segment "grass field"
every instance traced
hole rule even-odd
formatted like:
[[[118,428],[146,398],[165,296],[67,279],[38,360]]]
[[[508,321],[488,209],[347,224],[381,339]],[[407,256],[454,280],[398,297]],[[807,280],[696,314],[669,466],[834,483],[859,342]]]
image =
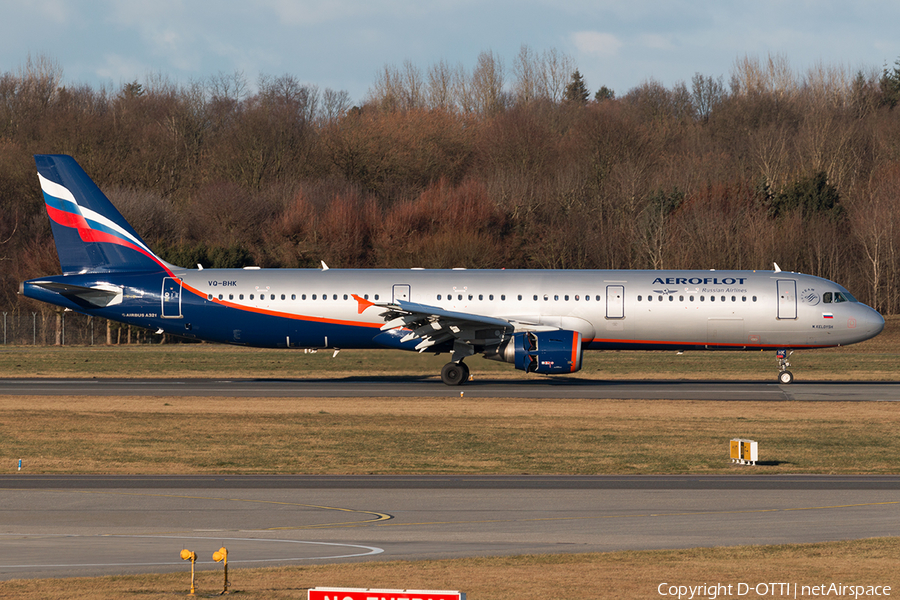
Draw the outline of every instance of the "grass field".
[[[738,596],[738,583],[754,586],[774,582],[798,583],[798,598],[804,586],[839,584],[847,586],[891,586],[890,595],[897,596],[900,538],[881,538],[868,540],[800,545],[759,546],[679,550],[457,559],[440,561],[378,562],[265,569],[229,570],[234,597],[252,599],[306,599],[308,588],[320,586],[408,589],[445,589],[466,591],[468,600],[519,600],[642,599],[663,598],[658,591],[661,583],[669,586],[732,585],[732,593],[718,598],[794,597],[793,593],[758,595],[754,591]],[[52,598],[58,600],[90,600],[101,598],[165,599],[185,596],[190,587],[189,565],[184,573],[176,574],[46,580],[25,580],[0,583],[0,598]],[[222,569],[197,574],[197,596],[211,598],[223,589]],[[695,599],[710,599],[710,594],[694,595]],[[854,596],[830,594],[831,599]]]
[[[447,354],[438,356],[391,350],[343,350],[335,358],[330,350],[307,354],[301,350],[271,350],[207,344],[158,344],[154,345],[88,346],[0,346],[0,377],[198,377],[327,378],[374,375],[402,375],[437,378],[442,365],[449,360]],[[594,379],[701,379],[775,381],[777,370],[773,352],[687,352],[682,355],[671,352],[616,351],[585,353],[583,371],[567,377]],[[884,333],[872,340],[848,347],[796,352],[792,358],[792,369],[798,381],[837,380],[895,380],[900,369],[900,318],[888,317]],[[512,365],[472,357],[467,360],[474,377],[526,379],[543,377],[515,370]]]
[[[422,398],[328,399],[98,397],[0,397],[0,472],[13,473],[20,457],[28,473],[874,473],[900,473],[900,436],[896,435],[899,412],[894,403],[715,402],[616,400],[562,400]],[[230,571],[234,592],[242,598],[306,598],[306,588],[322,585],[466,590],[469,600],[561,598],[654,598],[659,584],[686,585],[788,582],[800,584],[889,585],[900,591],[900,539],[889,538],[824,544],[328,565]],[[175,344],[121,347],[6,347],[0,350],[0,377],[354,377],[377,374],[435,377],[445,358],[386,351],[344,351],[338,355]],[[661,353],[611,352],[586,354],[586,367],[577,377],[604,379],[667,379],[774,380],[776,369],[772,353]],[[900,363],[900,321],[890,318],[884,334],[856,347],[795,353],[793,370],[798,380],[896,380]],[[190,577],[186,574],[0,582],[0,598],[165,598],[185,595]],[[728,461],[728,439],[747,436],[760,442],[760,467],[735,467]],[[532,378],[504,364],[472,359],[474,376]],[[213,571],[198,575],[198,594],[209,597],[221,590],[221,572]],[[335,441],[350,437],[358,442],[350,449]]]

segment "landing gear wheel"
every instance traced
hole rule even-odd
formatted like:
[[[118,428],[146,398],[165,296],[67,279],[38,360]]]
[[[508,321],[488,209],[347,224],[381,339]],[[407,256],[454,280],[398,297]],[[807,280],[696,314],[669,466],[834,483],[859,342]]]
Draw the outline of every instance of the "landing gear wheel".
[[[793,379],[793,374],[789,371],[785,370],[785,371],[780,372],[778,378],[780,383],[786,385],[792,383]]]
[[[447,385],[460,385],[468,379],[469,371],[467,366],[463,362],[457,363],[451,362],[444,365],[441,372],[441,380]]]

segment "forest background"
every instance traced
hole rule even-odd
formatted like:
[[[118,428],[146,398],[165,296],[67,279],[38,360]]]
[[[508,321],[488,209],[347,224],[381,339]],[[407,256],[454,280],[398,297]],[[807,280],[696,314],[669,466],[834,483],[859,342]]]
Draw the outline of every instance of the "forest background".
[[[72,154],[152,248],[167,261],[186,267],[317,267],[323,259],[330,267],[693,269],[772,269],[774,265],[835,280],[882,313],[897,314],[900,238],[900,65],[862,71],[821,64],[799,74],[784,56],[736,58],[729,80],[699,74],[669,89],[651,79],[621,95],[603,86],[592,94],[571,59],[554,50],[538,53],[524,45],[508,66],[492,52],[483,52],[472,70],[442,62],[423,69],[410,62],[382,69],[362,102],[353,106],[347,93],[301,83],[294,75],[262,76],[253,88],[239,72],[180,85],[157,73],[114,90],[65,85],[58,61],[41,55],[0,76],[0,310],[13,316],[27,316],[37,338],[53,343],[54,308],[17,296],[19,281],[60,272],[32,156],[37,153]]]

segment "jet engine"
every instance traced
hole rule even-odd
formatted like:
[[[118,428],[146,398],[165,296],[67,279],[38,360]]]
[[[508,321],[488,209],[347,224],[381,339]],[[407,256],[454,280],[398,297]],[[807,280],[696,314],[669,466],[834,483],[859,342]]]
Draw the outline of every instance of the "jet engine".
[[[564,330],[530,331],[516,333],[499,346],[495,354],[486,354],[487,358],[515,364],[515,368],[528,372],[545,373],[571,373],[580,370],[582,366],[582,337],[579,332]]]

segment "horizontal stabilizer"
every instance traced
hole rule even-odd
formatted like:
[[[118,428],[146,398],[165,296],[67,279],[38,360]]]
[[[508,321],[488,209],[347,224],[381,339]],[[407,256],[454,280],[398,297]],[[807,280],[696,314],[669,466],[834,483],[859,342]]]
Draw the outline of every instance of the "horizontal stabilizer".
[[[70,284],[47,281],[30,281],[29,284],[57,293],[77,303],[94,307],[105,307],[122,303],[123,289],[116,286],[87,287]]]

